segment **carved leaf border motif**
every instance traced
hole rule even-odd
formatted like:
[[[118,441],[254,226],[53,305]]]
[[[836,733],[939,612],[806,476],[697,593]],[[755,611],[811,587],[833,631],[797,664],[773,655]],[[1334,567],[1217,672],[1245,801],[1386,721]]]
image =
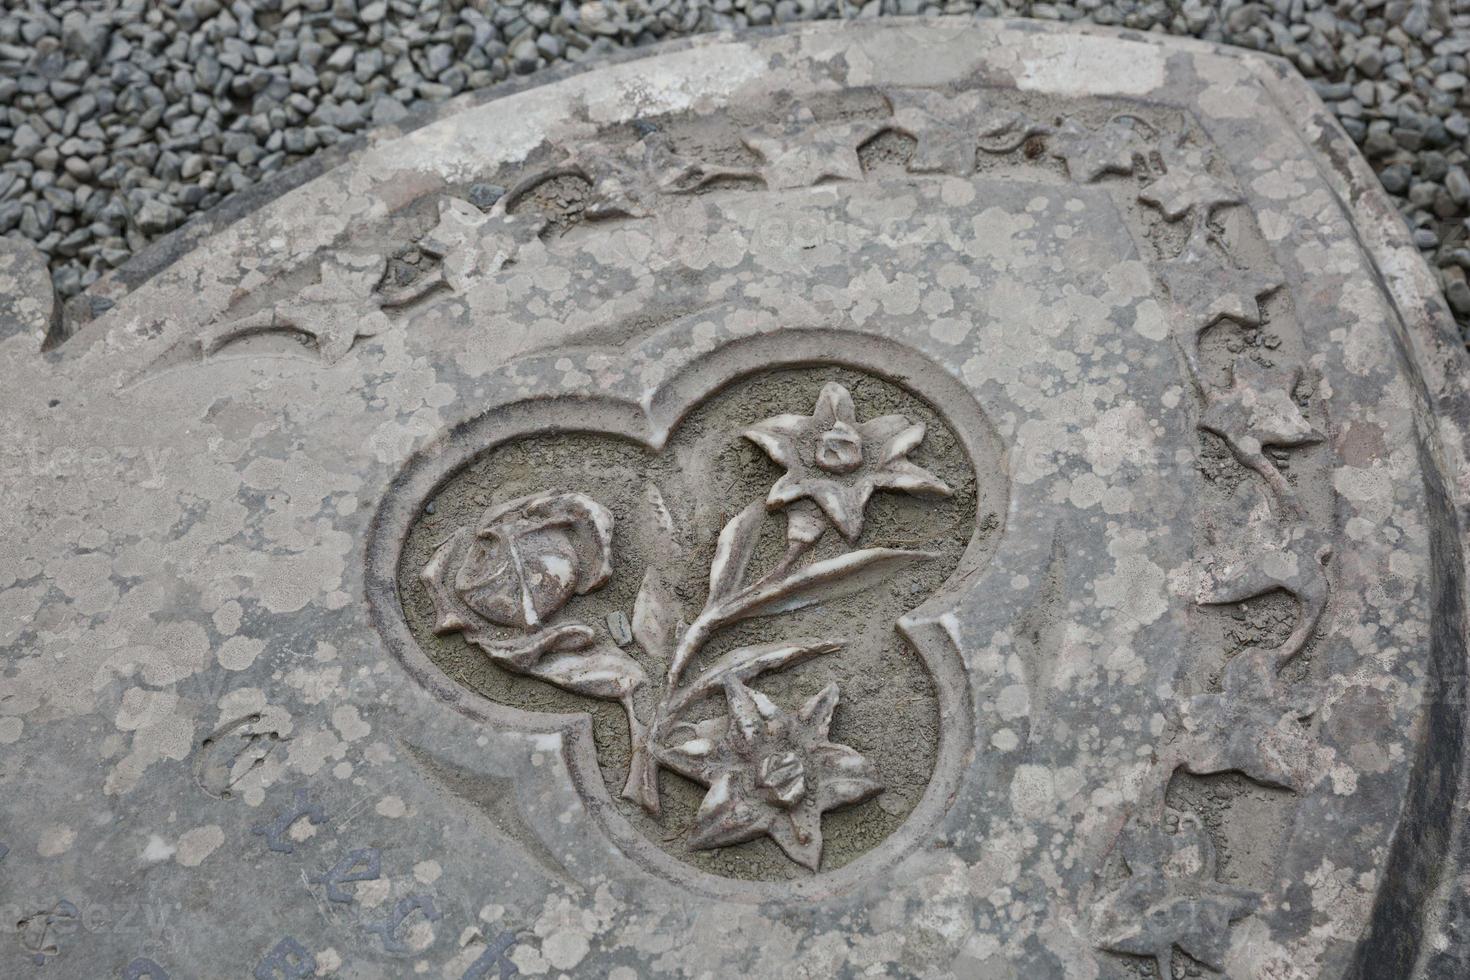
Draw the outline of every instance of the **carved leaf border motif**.
[[[252,333],[290,333],[308,338],[323,364],[339,362],[361,340],[371,339],[438,293],[461,294],[515,263],[520,252],[543,239],[553,220],[523,203],[539,188],[557,178],[571,177],[585,183],[587,200],[581,216],[587,221],[646,220],[654,216],[659,198],[695,194],[717,183],[738,193],[740,188],[794,189],[832,180],[861,181],[867,176],[859,151],[879,135],[897,133],[916,141],[907,169],[913,174],[967,176],[976,172],[978,156],[1015,153],[1032,137],[1053,134],[1054,127],[1019,112],[991,108],[979,92],[960,93],[960,98],[923,89],[884,90],[885,115],[856,121],[819,119],[809,108],[799,107],[775,122],[753,126],[739,140],[756,161],[739,166],[720,165],[680,151],[668,133],[649,122],[640,127],[637,140],[593,139],[555,148],[558,161],[522,172],[494,202],[483,208],[453,194],[440,197],[438,222],[411,244],[428,260],[429,269],[406,284],[389,283],[394,252],[344,242],[300,258],[274,276],[273,283],[306,266],[313,268],[316,282],[243,316],[226,309],[196,336],[181,342],[205,359]]]
[[[1331,534],[1314,526],[1297,489],[1288,481],[1274,455],[1320,443],[1324,437],[1306,418],[1295,395],[1305,372],[1300,364],[1271,365],[1246,352],[1231,364],[1229,382],[1222,388],[1205,377],[1200,352],[1204,332],[1224,320],[1254,328],[1264,323],[1260,302],[1281,287],[1281,276],[1238,267],[1211,222],[1216,211],[1245,201],[1231,181],[1213,174],[1210,154],[1179,140],[1156,142],[1151,128],[1130,117],[1116,117],[1093,130],[1068,121],[1055,148],[1074,180],[1091,183],[1110,177],[1149,181],[1134,191],[1137,201],[1156,208],[1166,222],[1188,221],[1188,236],[1178,255],[1161,260],[1156,274],[1187,333],[1175,338],[1201,407],[1198,429],[1218,436],[1241,466],[1259,476],[1266,495],[1237,544],[1205,557],[1194,597],[1199,606],[1233,605],[1278,592],[1293,598],[1298,614],[1289,636],[1274,650],[1238,652],[1225,666],[1219,692],[1182,697],[1166,709],[1174,739],[1156,758],[1145,778],[1146,804],[1125,826],[1157,836],[1168,809],[1167,793],[1177,771],[1203,776],[1235,771],[1261,784],[1306,793],[1318,780],[1316,742],[1302,723],[1316,714],[1315,691],[1290,691],[1280,672],[1311,644],[1329,605],[1332,582],[1325,569],[1333,554]],[[1218,882],[1207,833],[1195,827],[1211,857],[1204,868],[1185,882],[1143,861],[1093,909],[1093,937],[1098,949],[1153,958],[1161,980],[1173,980],[1173,951],[1178,948],[1212,970],[1223,970],[1231,923],[1261,907],[1262,895]]]
[[[550,490],[491,506],[474,525],[456,528],[436,549],[419,574],[434,607],[436,633],[459,633],[498,667],[578,695],[621,704],[627,719],[632,758],[621,795],[655,816],[661,812],[660,769],[669,768],[710,788],[688,840],[691,848],[720,847],[768,835],[790,859],[815,872],[820,867],[822,813],[869,799],[883,790],[856,749],[830,742],[828,730],[841,693],[835,683],[794,713],[747,686],[757,678],[844,650],[842,639],[798,637],[728,649],[691,672],[712,637],[731,624],[753,617],[775,617],[875,587],[903,569],[937,556],[927,552],[885,548],[858,548],[843,534],[841,554],[817,558],[811,553],[832,519],[813,499],[837,486],[866,488],[843,505],[863,507],[876,488],[931,497],[949,494],[948,487],[907,458],[922,440],[923,429],[896,415],[859,423],[847,389],[829,382],[811,416],[778,416],[786,442],[754,441],[787,469],[782,497],[755,500],[732,516],[717,535],[704,606],[689,623],[656,558],[645,568],[627,631],[645,655],[643,663],[587,626],[562,615],[572,598],[602,588],[612,575],[613,517],[606,507],[582,493]],[[773,511],[786,516],[786,550],[768,569],[753,571],[758,542]],[[677,551],[676,532],[655,487],[649,492],[656,557]],[[690,723],[686,715],[698,703],[718,697],[725,701],[729,724]],[[648,661],[665,668],[655,685],[643,664]],[[903,486],[886,480],[894,472],[903,472]],[[844,524],[862,516],[843,513]]]

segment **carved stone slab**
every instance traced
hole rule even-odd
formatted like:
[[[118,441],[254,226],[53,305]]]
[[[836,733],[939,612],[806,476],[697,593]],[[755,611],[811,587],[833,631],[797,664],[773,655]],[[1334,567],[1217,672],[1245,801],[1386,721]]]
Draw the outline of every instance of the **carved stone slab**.
[[[1464,659],[1465,362],[1428,274],[1362,162],[1302,82],[1274,60],[1187,42],[1031,25],[898,21],[699,41],[490,101],[372,144],[333,171],[264,203],[135,286],[99,284],[113,306],[67,340],[28,255],[1,261],[6,462],[0,543],[0,906],[0,975],[94,977],[935,976],[1010,978],[1466,976]]]

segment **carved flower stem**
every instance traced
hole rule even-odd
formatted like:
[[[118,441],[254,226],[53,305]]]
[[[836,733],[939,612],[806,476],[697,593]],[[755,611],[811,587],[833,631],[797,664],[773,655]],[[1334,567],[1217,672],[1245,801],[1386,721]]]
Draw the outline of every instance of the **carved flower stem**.
[[[658,763],[650,751],[650,737],[653,731],[640,720],[631,692],[620,701],[628,719],[631,750],[628,775],[621,793],[622,798],[637,803],[653,816],[660,816],[661,808],[657,779]]]
[[[785,554],[775,566],[759,579],[722,601],[709,603],[683,633],[676,647],[666,687],[665,703],[678,688],[684,666],[693,660],[717,631],[746,612],[768,600],[785,586],[793,569],[816,542],[797,539],[789,541]]]

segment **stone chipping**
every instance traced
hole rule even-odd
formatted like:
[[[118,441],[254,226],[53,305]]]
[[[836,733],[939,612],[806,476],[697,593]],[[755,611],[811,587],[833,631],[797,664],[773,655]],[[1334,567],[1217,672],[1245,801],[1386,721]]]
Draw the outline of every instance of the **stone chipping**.
[[[870,0],[865,4],[846,0],[592,0],[588,3],[473,0],[113,0],[7,1],[0,23],[0,234],[30,240],[45,254],[60,298],[74,297],[158,237],[293,164],[376,126],[400,122],[428,105],[557,65],[598,61],[615,50],[699,32],[764,27],[808,20],[898,15],[1021,16],[1192,36],[1282,55],[1300,69],[1374,165],[1413,232],[1414,241],[1432,262],[1463,331],[1470,331],[1470,60],[1470,0],[1275,0],[1271,2],[1131,0],[1035,3],[1030,0]]]

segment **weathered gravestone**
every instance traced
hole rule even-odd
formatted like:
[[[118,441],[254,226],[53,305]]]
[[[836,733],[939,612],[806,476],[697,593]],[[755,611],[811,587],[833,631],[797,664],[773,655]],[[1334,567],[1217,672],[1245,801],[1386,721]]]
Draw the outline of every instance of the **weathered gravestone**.
[[[1427,273],[1369,172],[1302,82],[1274,60],[1205,45],[1023,24],[837,24],[742,40],[709,38],[473,106],[371,144],[325,175],[270,199],[140,281],[125,276],[97,291],[114,305],[67,340],[23,257],[5,264],[6,492],[1,550],[0,871],[4,976],[173,977],[835,976],[1340,978],[1465,976],[1461,822],[1466,365]]]

